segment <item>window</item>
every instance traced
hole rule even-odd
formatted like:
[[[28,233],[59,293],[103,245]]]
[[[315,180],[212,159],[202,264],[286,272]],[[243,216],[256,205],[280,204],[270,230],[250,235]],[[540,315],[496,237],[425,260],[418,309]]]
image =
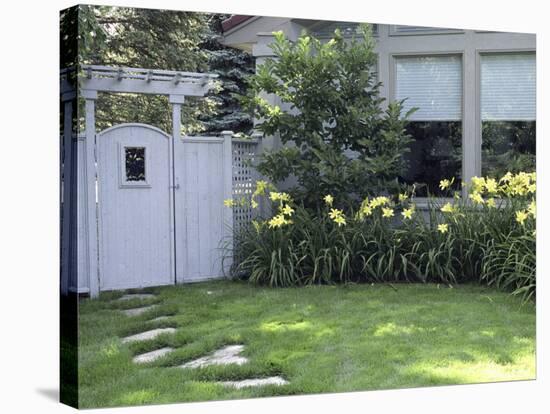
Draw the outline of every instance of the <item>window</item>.
[[[482,150],[482,175],[497,177],[504,175],[508,171],[515,172],[522,171],[534,171],[536,154],[536,63],[534,53],[507,53],[505,54],[485,54],[481,56],[480,72],[481,76],[481,118]]]
[[[332,38],[336,29],[339,29],[344,37],[351,37],[357,34],[357,30],[359,29],[359,23],[351,22],[345,22],[332,21],[328,22],[323,22],[320,24],[314,26],[311,30],[312,35],[318,38]],[[372,31],[374,37],[378,35],[378,24],[372,24]]]
[[[405,99],[403,111],[418,108],[410,117],[407,129],[413,140],[410,147],[410,152],[405,156],[406,171],[401,178],[402,182],[411,185],[416,184],[417,196],[442,195],[439,186],[440,179],[455,177],[454,189],[459,190],[462,168],[462,64],[460,56],[416,56],[412,57],[395,57],[395,96],[397,100]]]
[[[394,36],[405,35],[414,35],[437,34],[445,34],[464,33],[464,30],[448,28],[429,27],[421,26],[395,25],[390,25],[390,35]]]
[[[145,147],[124,147],[125,167],[125,177],[127,182],[145,182],[146,178],[145,173],[146,173],[145,164]]]

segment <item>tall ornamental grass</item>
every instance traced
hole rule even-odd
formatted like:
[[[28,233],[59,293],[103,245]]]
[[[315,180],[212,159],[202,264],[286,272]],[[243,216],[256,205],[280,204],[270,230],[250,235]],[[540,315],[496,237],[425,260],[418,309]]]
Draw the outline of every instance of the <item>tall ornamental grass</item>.
[[[242,259],[234,264],[232,271],[234,276],[247,279],[254,283],[279,286],[357,282],[424,282],[454,284],[474,281],[508,290],[526,300],[535,298],[535,270],[536,174],[521,172],[517,174],[508,173],[499,179],[474,177],[470,183],[466,183],[468,197],[464,200],[459,192],[450,192],[453,180],[441,180],[440,187],[448,192],[446,200],[431,198],[425,212],[416,207],[414,190],[404,193],[366,198],[345,210],[330,193],[322,198],[323,207],[316,210],[308,209],[294,202],[287,193],[277,191],[273,185],[260,180],[250,202],[256,207],[261,196],[270,200],[273,215],[255,220],[236,235],[234,256]],[[245,200],[226,200],[226,205],[230,207]]]

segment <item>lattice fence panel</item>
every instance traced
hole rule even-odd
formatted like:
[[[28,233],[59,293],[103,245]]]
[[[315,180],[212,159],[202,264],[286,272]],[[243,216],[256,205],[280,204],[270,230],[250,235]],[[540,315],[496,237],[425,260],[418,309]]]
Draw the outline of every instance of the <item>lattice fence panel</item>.
[[[253,165],[257,150],[257,141],[243,140],[234,139],[232,144],[233,150],[233,179],[232,196],[235,203],[233,210],[233,224],[234,234],[237,234],[242,228],[250,223],[254,216],[254,212],[250,205],[251,196],[254,190],[256,179],[256,174]]]

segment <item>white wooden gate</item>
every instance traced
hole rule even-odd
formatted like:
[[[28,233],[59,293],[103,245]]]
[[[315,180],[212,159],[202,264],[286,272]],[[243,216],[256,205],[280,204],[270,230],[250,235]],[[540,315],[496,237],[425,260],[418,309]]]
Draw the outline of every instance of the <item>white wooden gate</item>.
[[[186,137],[172,141],[172,137],[157,128],[141,124],[123,124],[108,129],[97,135],[98,161],[98,223],[100,290],[135,288],[196,281],[222,277],[229,261],[222,261],[227,252],[223,247],[230,247],[231,216],[223,205],[223,199],[231,196],[231,137]]]
[[[131,124],[124,124],[109,128],[97,136],[98,164],[99,213],[98,218],[100,289],[106,290],[170,284],[174,283],[173,266],[174,259],[172,233],[172,217],[170,179],[170,136],[158,129],[147,125]]]

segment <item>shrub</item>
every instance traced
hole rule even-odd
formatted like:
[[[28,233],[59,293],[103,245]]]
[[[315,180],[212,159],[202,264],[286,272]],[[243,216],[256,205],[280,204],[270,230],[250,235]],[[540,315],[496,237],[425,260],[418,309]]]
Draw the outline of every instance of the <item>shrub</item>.
[[[319,209],[308,209],[302,204],[294,202],[289,194],[276,192],[273,185],[260,181],[252,198],[253,204],[258,197],[268,197],[272,203],[273,217],[254,221],[235,238],[236,257],[243,258],[234,264],[233,273],[256,283],[274,286],[287,286],[326,283],[369,282],[427,282],[451,284],[475,281],[510,290],[526,299],[535,297],[535,224],[536,212],[535,199],[536,181],[534,173],[507,174],[499,180],[474,177],[469,186],[469,197],[465,200],[455,191],[451,201],[443,203],[435,199],[430,200],[427,218],[414,205],[414,193],[365,198],[361,204],[344,210],[335,207],[336,201],[332,195],[323,196]],[[453,180],[442,180],[441,188],[450,188]]]
[[[242,101],[257,120],[255,127],[266,136],[279,136],[283,145],[280,149],[264,152],[259,160],[258,171],[273,182],[279,182],[294,176],[298,185],[290,190],[297,200],[309,207],[318,207],[321,197],[331,191],[340,204],[344,204],[357,197],[361,198],[371,193],[397,185],[396,179],[404,169],[403,155],[409,148],[410,138],[405,129],[408,113],[402,113],[402,101],[392,102],[383,110],[376,72],[376,55],[370,27],[363,24],[356,38],[346,40],[337,30],[330,41],[324,42],[303,33],[295,43],[286,39],[282,32],[276,32],[272,47],[275,57],[266,59],[257,69],[257,73],[249,78],[249,93]],[[264,97],[271,94],[277,96],[282,105],[290,110],[284,110],[278,105],[270,104]]]

